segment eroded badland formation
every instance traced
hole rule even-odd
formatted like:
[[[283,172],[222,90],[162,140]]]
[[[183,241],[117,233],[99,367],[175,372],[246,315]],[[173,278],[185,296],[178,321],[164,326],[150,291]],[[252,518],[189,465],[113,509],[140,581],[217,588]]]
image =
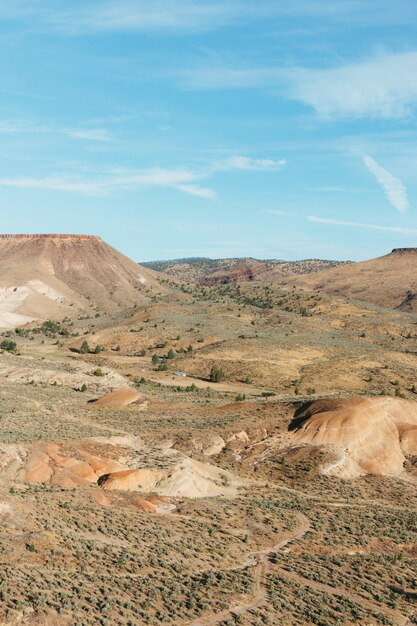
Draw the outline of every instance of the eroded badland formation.
[[[332,261],[277,262],[184,260],[154,269],[140,267],[95,236],[0,236],[0,554],[0,624],[75,625],[224,625],[405,625],[417,623],[416,595],[417,521],[417,318],[415,310],[417,251],[401,249],[365,263],[339,264]]]

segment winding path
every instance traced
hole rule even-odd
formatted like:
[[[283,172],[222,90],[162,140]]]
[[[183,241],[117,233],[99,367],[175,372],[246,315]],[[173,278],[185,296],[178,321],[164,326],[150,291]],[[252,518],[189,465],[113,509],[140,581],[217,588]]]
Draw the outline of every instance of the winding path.
[[[294,513],[298,521],[298,525],[294,532],[288,537],[282,540],[277,544],[271,547],[249,554],[246,560],[236,567],[227,569],[222,571],[237,572],[252,566],[254,567],[255,590],[253,596],[248,600],[232,606],[221,612],[210,615],[206,615],[190,622],[188,626],[217,626],[219,622],[229,618],[232,614],[237,615],[252,609],[256,608],[268,600],[268,596],[265,585],[267,576],[271,568],[270,557],[276,552],[282,549],[291,542],[301,539],[311,527],[310,521],[303,513],[296,511]]]

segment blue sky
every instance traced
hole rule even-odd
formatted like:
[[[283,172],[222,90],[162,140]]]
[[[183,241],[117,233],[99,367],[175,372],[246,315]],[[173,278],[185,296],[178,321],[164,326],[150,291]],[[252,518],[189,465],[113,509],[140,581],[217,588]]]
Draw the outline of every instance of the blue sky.
[[[0,202],[3,232],[68,232],[97,234],[137,261],[194,256],[225,257],[366,259],[400,246],[417,246],[417,3],[413,0],[331,0],[253,1],[137,0],[0,0]]]

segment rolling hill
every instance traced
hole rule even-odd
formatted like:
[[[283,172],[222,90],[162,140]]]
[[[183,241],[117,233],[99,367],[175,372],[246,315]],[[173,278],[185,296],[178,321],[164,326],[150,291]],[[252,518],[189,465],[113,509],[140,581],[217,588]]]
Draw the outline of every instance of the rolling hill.
[[[308,275],[292,277],[290,282],[300,288],[321,291],[332,295],[347,296],[381,306],[411,312],[417,311],[417,248],[397,248],[387,255],[366,261],[337,267]],[[288,279],[281,284],[290,284]]]

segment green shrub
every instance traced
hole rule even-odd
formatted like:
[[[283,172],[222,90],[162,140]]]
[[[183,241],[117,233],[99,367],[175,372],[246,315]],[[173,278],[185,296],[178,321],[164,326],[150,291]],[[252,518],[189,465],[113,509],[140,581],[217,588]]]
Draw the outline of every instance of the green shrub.
[[[90,349],[88,342],[85,340],[84,340],[80,348],[80,352],[81,354],[85,354],[89,353]]]
[[[210,373],[210,381],[213,382],[219,382],[222,380],[224,380],[225,376],[224,371],[216,364],[212,366]]]
[[[0,345],[0,348],[8,352],[15,352],[17,348],[17,345],[15,341],[9,340],[5,339],[7,340],[3,340]]]

